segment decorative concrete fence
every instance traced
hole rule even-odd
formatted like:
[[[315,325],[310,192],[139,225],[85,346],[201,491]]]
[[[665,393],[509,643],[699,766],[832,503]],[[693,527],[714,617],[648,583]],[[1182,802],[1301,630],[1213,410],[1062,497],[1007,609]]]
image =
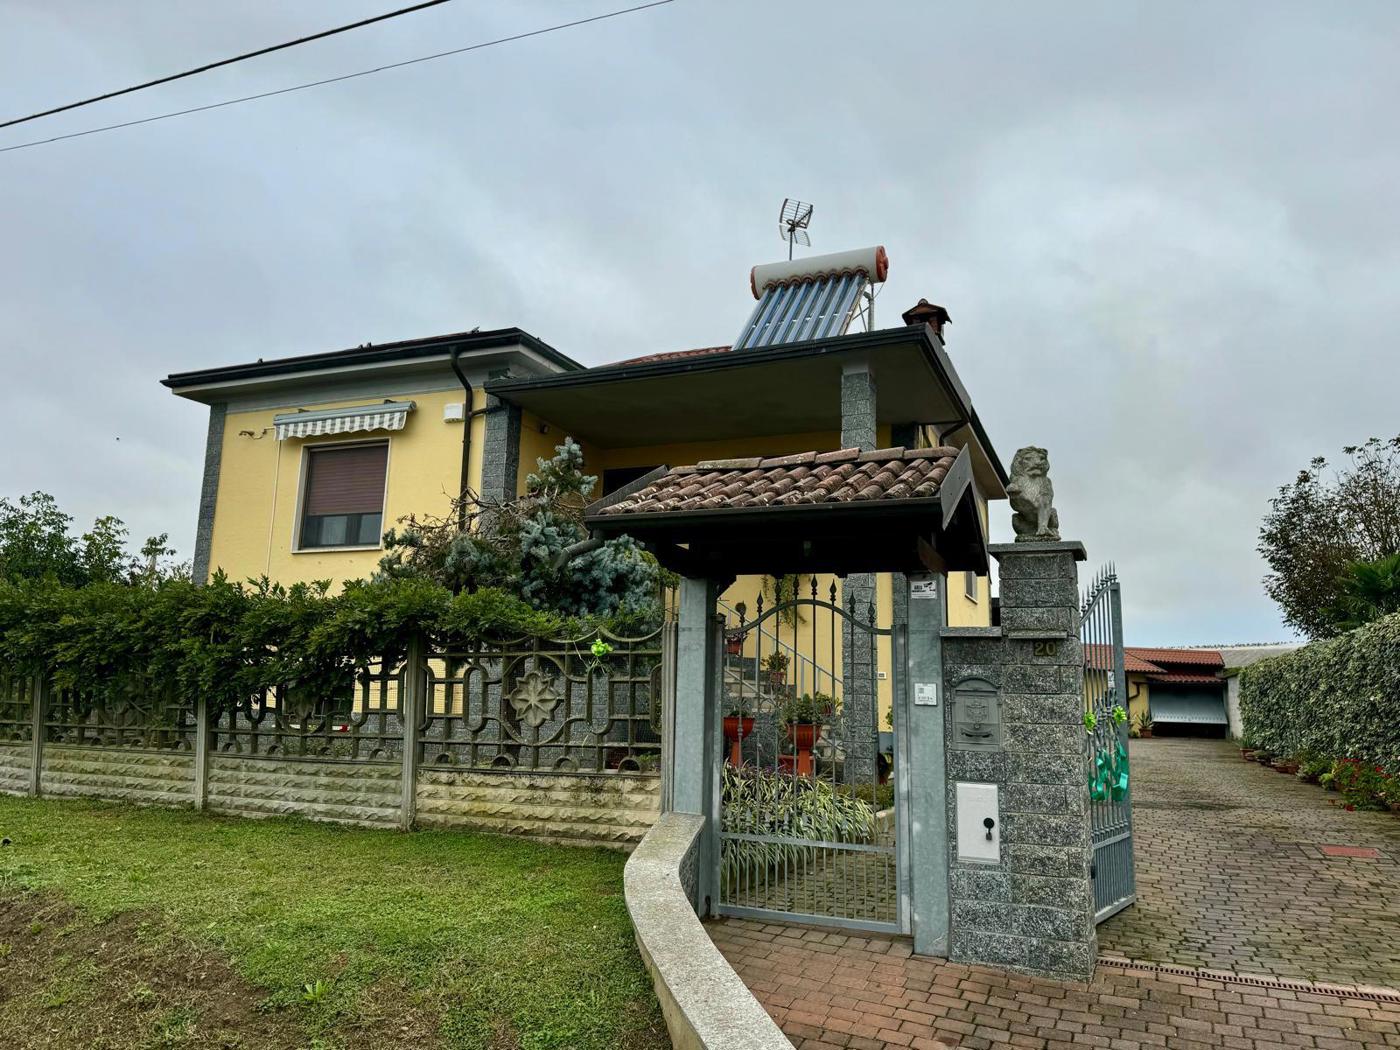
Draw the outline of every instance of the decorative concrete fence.
[[[168,691],[149,681],[115,681],[94,692],[57,688],[44,677],[0,676],[0,793],[112,799],[159,805],[188,805],[213,812],[255,817],[287,815],[366,826],[468,828],[565,842],[631,848],[659,816],[662,693],[668,689],[674,631],[667,627],[642,639],[611,638],[596,653],[588,640],[524,638],[444,652],[414,644],[404,659],[357,669],[352,691],[327,699],[310,688],[287,682],[222,708]]]

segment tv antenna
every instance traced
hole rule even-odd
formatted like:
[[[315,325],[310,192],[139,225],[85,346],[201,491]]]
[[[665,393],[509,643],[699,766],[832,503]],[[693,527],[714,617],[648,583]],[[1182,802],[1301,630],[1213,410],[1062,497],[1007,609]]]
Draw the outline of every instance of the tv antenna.
[[[807,230],[812,217],[813,205],[791,198],[785,198],[780,211],[779,227],[780,237],[787,241],[789,249],[789,261],[793,256],[794,243],[809,247],[811,243]]]

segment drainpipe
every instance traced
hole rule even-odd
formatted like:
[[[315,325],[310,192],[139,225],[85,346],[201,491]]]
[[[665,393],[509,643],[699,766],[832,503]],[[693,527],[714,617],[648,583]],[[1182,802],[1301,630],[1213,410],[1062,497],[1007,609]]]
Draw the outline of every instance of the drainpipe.
[[[474,389],[459,364],[461,349],[459,345],[454,345],[451,349],[450,360],[451,366],[465,393],[464,416],[464,429],[462,441],[458,508],[459,529],[466,529],[466,506],[464,498],[469,486],[469,475],[472,425],[476,414],[473,409],[474,399]]]

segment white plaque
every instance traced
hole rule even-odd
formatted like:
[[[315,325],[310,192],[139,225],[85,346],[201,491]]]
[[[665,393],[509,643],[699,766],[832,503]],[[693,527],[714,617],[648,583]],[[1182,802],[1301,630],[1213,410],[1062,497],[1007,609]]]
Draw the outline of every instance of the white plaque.
[[[914,685],[914,702],[916,706],[937,706],[937,684],[920,682]]]
[[[910,599],[938,599],[938,584],[937,579],[911,580],[910,589]]]

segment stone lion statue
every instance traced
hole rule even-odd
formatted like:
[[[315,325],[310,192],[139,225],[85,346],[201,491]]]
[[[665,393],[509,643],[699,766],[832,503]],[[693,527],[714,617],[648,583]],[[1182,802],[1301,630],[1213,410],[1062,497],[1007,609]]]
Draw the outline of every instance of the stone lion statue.
[[[1048,454],[1044,448],[1031,446],[1019,449],[1013,457],[1007,493],[1013,510],[1012,524],[1017,542],[1060,541],[1058,514],[1053,506],[1054,492],[1052,483],[1048,475]]]

